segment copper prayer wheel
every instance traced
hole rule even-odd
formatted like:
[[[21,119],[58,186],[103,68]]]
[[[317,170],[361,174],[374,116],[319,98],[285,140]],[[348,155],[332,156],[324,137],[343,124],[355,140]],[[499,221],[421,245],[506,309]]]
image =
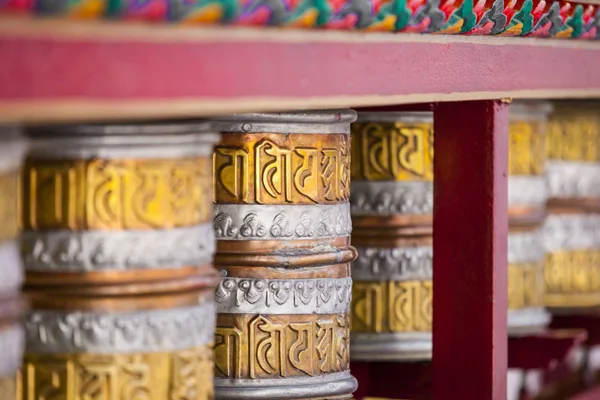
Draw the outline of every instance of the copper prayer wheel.
[[[210,132],[206,123],[166,122],[153,124],[120,124],[38,127],[29,129],[31,147],[22,175],[21,209],[23,232],[21,249],[26,271],[25,289],[32,307],[25,320],[26,354],[19,381],[19,399],[95,399],[118,400],[213,399],[212,347],[215,319],[213,292],[219,277],[211,265],[215,247],[212,228],[211,169],[212,148],[220,136]]]
[[[550,196],[548,203],[549,213],[545,227],[545,246],[547,251],[545,269],[546,303],[555,313],[581,313],[587,309],[600,307],[600,114],[597,102],[556,102],[549,126],[548,169]]]
[[[358,259],[352,264],[353,284],[352,313],[352,359],[359,361],[415,361],[431,359],[432,299],[433,294],[432,279],[433,142],[433,115],[429,112],[396,112],[370,111],[358,114],[358,121],[352,125],[352,191],[351,196],[353,231],[352,240],[358,251]],[[516,104],[511,108],[510,138],[511,165],[509,183],[511,230],[509,241],[509,333],[514,334],[538,329],[548,324],[548,316],[542,307],[542,270],[543,252],[540,227],[543,222],[546,197],[543,163],[536,169],[516,167],[524,150],[533,164],[538,150],[544,149],[544,117],[547,110]],[[525,194],[519,187],[535,184]]]
[[[220,270],[222,281],[214,293],[218,315],[215,342],[215,397],[222,400],[237,399],[350,399],[358,384],[349,372],[349,308],[351,293],[350,262],[356,258],[356,250],[350,246],[351,223],[349,202],[350,178],[350,124],[357,116],[352,110],[319,111],[234,115],[213,121],[214,129],[222,132],[222,140],[214,151],[214,188],[215,210],[214,225],[217,241],[215,264]]]
[[[24,336],[20,321],[23,310],[23,303],[20,293],[23,275],[19,251],[19,241],[20,231],[18,217],[18,183],[21,166],[26,147],[26,142],[16,128],[0,127],[0,278],[0,394],[0,399],[12,400],[15,396],[16,390],[15,377],[22,361]]]

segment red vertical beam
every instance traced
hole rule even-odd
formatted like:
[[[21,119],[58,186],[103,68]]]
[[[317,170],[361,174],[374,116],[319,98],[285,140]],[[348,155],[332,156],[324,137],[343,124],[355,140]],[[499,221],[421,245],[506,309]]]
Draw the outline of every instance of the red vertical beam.
[[[500,101],[472,101],[466,102],[440,103],[435,109],[434,174],[434,239],[433,360],[433,392],[435,400],[459,399],[472,400],[506,400],[507,350],[507,236],[508,232],[507,197],[508,149],[508,105]]]

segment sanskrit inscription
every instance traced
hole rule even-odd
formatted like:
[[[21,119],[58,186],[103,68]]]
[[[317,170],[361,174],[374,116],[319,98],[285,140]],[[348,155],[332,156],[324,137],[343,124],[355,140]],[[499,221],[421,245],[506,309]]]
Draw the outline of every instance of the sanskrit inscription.
[[[208,221],[211,217],[211,167],[209,157],[177,160],[104,160],[96,159],[89,161],[31,160],[26,163],[22,181],[23,201],[22,215],[24,228],[33,230],[54,229],[84,230],[89,229],[156,229],[188,226]]]
[[[27,355],[17,384],[18,391],[17,398],[21,400],[163,400],[208,400],[213,398],[212,389],[212,362],[210,347],[203,347],[171,353],[125,354]]]
[[[574,294],[591,293],[600,291],[600,250],[575,250],[571,251],[553,252],[546,255],[545,269],[544,271],[546,290],[549,294]]]
[[[600,121],[595,115],[579,114],[560,114],[550,119],[548,130],[548,158],[570,161],[582,161],[595,162],[600,161]]]
[[[320,204],[345,202],[349,196],[350,177],[349,140],[348,135],[341,134],[323,135],[299,134],[224,134],[221,144],[215,148],[213,159],[214,165],[214,189],[216,203],[269,204]]]
[[[0,193],[2,194],[0,197],[0,244],[5,241],[17,238],[18,234],[18,182],[19,174],[16,172],[10,172],[12,173],[0,174]]]
[[[255,379],[266,378],[314,376],[329,373],[345,371],[349,368],[349,314],[311,315],[240,315],[224,314],[218,316],[215,340],[215,376],[240,379],[246,378]]]
[[[546,154],[545,140],[543,123],[535,121],[512,121],[509,126],[509,174],[514,175],[536,175],[543,174]]]
[[[544,290],[543,279],[543,269],[541,263],[527,263],[519,264],[509,265],[508,272],[508,305],[509,309],[518,309],[530,307],[542,307]]]
[[[381,180],[422,180],[429,181],[433,180],[433,125],[428,123],[419,123],[415,124],[371,122],[363,123],[352,123],[352,138],[353,142],[352,159],[352,179]]]

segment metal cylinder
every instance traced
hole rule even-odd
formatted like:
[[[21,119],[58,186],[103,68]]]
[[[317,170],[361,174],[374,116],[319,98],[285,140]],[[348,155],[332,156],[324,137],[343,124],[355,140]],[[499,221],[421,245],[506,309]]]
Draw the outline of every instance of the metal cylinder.
[[[222,280],[215,293],[218,316],[215,341],[215,398],[220,399],[349,399],[358,385],[349,370],[349,307],[351,292],[350,263],[357,256],[350,244],[351,222],[348,202],[350,186],[350,124],[357,116],[352,110],[322,111],[234,115],[213,121],[214,129],[223,133],[221,142],[214,151],[214,183],[215,213],[214,224],[217,240],[216,266],[220,269]]]
[[[359,361],[389,360],[396,361],[426,360],[431,358],[432,299],[433,293],[432,278],[433,144],[433,115],[429,112],[393,112],[372,111],[359,113],[358,120],[352,127],[352,191],[351,196],[353,231],[352,239],[359,255],[351,267],[354,280],[352,306],[352,359]],[[511,231],[509,241],[509,333],[514,334],[536,330],[548,324],[548,315],[542,308],[542,270],[543,252],[539,228],[543,222],[546,193],[542,155],[540,163],[534,159],[544,147],[544,117],[548,110],[517,104],[511,106],[509,202]],[[519,167],[525,152],[536,168]]]
[[[546,222],[544,243],[547,251],[545,266],[546,304],[556,312],[581,312],[586,308],[600,306],[600,217],[600,115],[598,102],[554,102],[555,110],[551,117],[549,126],[548,168],[550,195],[548,203],[549,214]]]
[[[18,182],[24,154],[26,147],[26,142],[16,128],[0,127],[0,305],[0,399],[11,400],[15,398],[16,390],[15,377],[22,361],[24,334],[20,322],[23,310],[23,301],[20,294],[23,277],[22,266],[19,253],[19,240],[20,232],[18,216]]]
[[[23,233],[21,248],[26,270],[26,292],[32,307],[25,320],[26,354],[19,384],[24,399],[149,399],[212,399],[212,346],[215,318],[213,291],[219,276],[211,266],[215,247],[211,223],[211,149],[220,136],[209,132],[207,123],[169,123],[152,124],[122,124],[40,127],[28,129],[32,143],[22,177],[23,196],[21,202]]]

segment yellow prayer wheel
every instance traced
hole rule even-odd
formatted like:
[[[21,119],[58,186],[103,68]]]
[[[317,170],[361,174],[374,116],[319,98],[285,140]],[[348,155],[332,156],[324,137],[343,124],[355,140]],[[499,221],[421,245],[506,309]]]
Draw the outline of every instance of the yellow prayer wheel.
[[[427,360],[431,358],[432,300],[433,293],[432,280],[433,145],[433,114],[428,112],[363,112],[352,126],[352,184],[351,199],[353,230],[352,240],[358,251],[358,258],[352,265],[353,280],[351,356],[353,360],[373,361],[378,360],[403,361]],[[544,166],[545,123],[548,111],[547,105],[513,104],[511,108],[509,201],[510,214],[509,261],[509,334],[517,334],[542,329],[550,320],[543,308],[543,250],[541,232],[547,195]]]
[[[23,303],[20,293],[23,275],[19,251],[19,240],[20,232],[18,216],[18,185],[21,166],[26,147],[26,143],[17,129],[6,127],[0,127],[0,278],[0,383],[0,399],[11,400],[15,398],[16,388],[15,377],[22,361],[24,336],[20,321],[23,309]]]
[[[546,305],[556,312],[563,311],[570,312],[600,306],[600,113],[597,102],[555,102],[555,110],[550,120],[548,150],[548,169],[550,196],[548,203],[549,214],[545,227],[545,246],[547,252],[545,266]]]
[[[26,353],[19,380],[19,400],[57,399],[150,400],[183,399],[207,400],[213,398],[212,346],[215,316],[212,293],[219,277],[211,266],[215,246],[212,228],[211,169],[212,148],[219,136],[209,132],[207,123],[180,123],[81,125],[30,128],[31,145],[22,176],[21,210],[23,231],[22,253],[26,271],[26,293],[32,306],[25,319]]]
[[[351,293],[350,262],[356,258],[356,252],[350,245],[351,226],[349,201],[350,179],[350,124],[357,116],[352,110],[317,111],[235,115],[214,120],[214,128],[224,134],[221,143],[215,148],[214,161],[215,231],[218,243],[215,262],[223,278],[215,294],[218,315],[215,342],[215,398],[220,400],[277,399],[351,399],[357,383],[349,371],[349,309]]]

